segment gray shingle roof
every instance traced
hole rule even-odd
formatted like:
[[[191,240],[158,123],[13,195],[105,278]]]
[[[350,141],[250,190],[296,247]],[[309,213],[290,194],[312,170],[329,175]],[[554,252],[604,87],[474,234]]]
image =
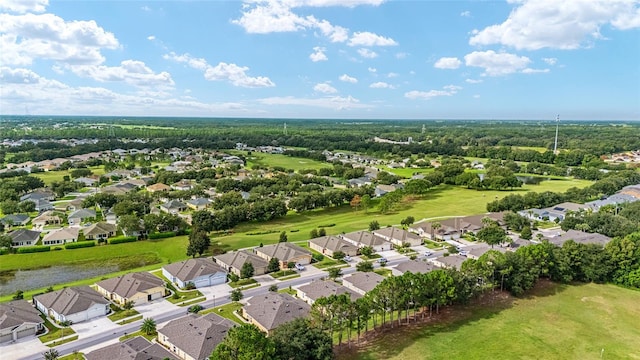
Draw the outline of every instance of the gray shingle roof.
[[[0,303],[0,330],[12,329],[24,323],[42,323],[45,321],[39,316],[40,312],[37,310],[29,303],[25,300],[18,300],[5,303]]]
[[[207,359],[211,354],[217,345],[222,342],[227,333],[234,325],[232,321],[223,318],[215,314],[211,313],[203,316],[193,314],[171,321],[158,331],[159,336],[166,336],[168,341],[195,359]]]
[[[278,326],[298,318],[308,316],[311,307],[305,302],[290,295],[281,293],[267,293],[267,294],[255,296],[249,299],[243,309],[244,312],[268,330],[274,329]]]
[[[334,295],[348,294],[352,301],[362,297],[362,295],[354,291],[332,281],[324,281],[319,279],[314,281],[309,284],[299,287],[299,290],[305,294],[306,296],[314,301],[322,297],[328,297]]]
[[[79,228],[64,228],[60,229],[54,230],[48,233],[43,237],[43,241],[67,240],[72,239],[77,240],[79,233]]]
[[[611,238],[601,234],[597,233],[589,233],[581,231],[575,230],[569,230],[565,233],[554,237],[549,238],[549,241],[555,245],[562,246],[566,241],[571,240],[575,241],[576,243],[587,244],[595,244],[603,246],[610,242]]]
[[[386,227],[388,228],[379,229],[372,232],[378,235],[385,236],[391,239],[395,239],[404,243],[407,239],[420,240],[422,239],[417,235],[409,232],[403,229],[398,228],[394,227]]]
[[[351,240],[363,246],[376,246],[384,244],[388,242],[384,239],[376,235],[366,231],[357,231],[342,235],[343,238]]]
[[[85,354],[85,358],[88,360],[160,360],[169,359],[173,360],[178,358],[159,344],[153,344],[141,336],[139,336],[101,348]]]
[[[171,274],[183,282],[187,282],[204,275],[212,275],[221,272],[226,272],[225,270],[209,258],[199,258],[195,259],[189,259],[181,262],[173,263],[163,267]]]
[[[164,286],[164,281],[161,279],[147,272],[138,272],[134,273],[130,273],[98,282],[97,285],[109,292],[114,293],[124,298],[128,298],[140,292],[160,286]]]
[[[90,235],[103,234],[113,232],[115,233],[116,229],[117,229],[116,225],[111,224],[104,222],[98,222],[84,229],[83,232],[85,236]]]
[[[0,220],[2,223],[10,225],[16,224],[20,224],[24,223],[28,221],[30,217],[28,215],[24,214],[9,214],[11,215],[7,215]]]
[[[215,256],[214,258],[227,265],[232,268],[241,269],[244,263],[248,261],[252,264],[254,268],[262,267],[266,267],[269,263],[267,261],[252,253],[242,250],[244,251],[239,251],[231,252]]]
[[[410,272],[415,274],[420,273],[426,273],[431,271],[435,269],[434,265],[426,261],[422,260],[411,260],[400,263],[395,268],[403,273]]]
[[[309,242],[333,252],[342,251],[344,252],[357,250],[357,247],[351,243],[341,238],[334,236],[325,236],[316,238],[309,240]]]
[[[385,277],[373,272],[357,272],[343,278],[343,283],[347,282],[352,284],[354,287],[363,291],[366,293],[372,290],[380,283],[384,280]]]
[[[36,241],[39,239],[40,233],[39,231],[36,231],[24,229],[18,229],[8,234],[11,238],[13,242],[28,241]]]
[[[81,219],[88,218],[95,218],[96,214],[95,210],[89,209],[80,209],[71,213],[68,217],[69,218],[77,218]]]
[[[38,302],[47,308],[52,309],[58,313],[64,315],[69,315],[78,313],[87,310],[95,304],[102,304],[106,305],[110,302],[102,297],[103,296],[88,286],[77,286],[79,287],[64,288],[64,289],[40,295],[34,296],[34,301]]]
[[[286,262],[300,256],[305,255],[310,255],[311,253],[307,250],[297,245],[285,242],[281,242],[276,244],[271,245],[267,245],[263,247],[255,248],[254,250],[263,254],[271,258],[276,258],[282,262]]]

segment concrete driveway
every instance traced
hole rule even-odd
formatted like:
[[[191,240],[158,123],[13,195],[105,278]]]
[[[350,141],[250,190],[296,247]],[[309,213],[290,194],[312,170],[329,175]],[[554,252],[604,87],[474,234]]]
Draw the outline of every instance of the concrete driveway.
[[[19,359],[31,356],[36,352],[41,354],[50,349],[43,344],[38,338],[31,338],[29,339],[24,339],[13,342],[0,345],[0,358],[5,359]]]
[[[121,325],[117,325],[105,316],[79,323],[73,324],[70,327],[77,333],[79,338],[83,338],[90,337],[99,333],[110,330],[115,330]]]

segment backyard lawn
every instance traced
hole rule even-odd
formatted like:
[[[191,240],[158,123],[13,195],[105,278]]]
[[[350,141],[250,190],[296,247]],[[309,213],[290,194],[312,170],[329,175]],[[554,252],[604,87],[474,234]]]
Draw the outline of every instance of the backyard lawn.
[[[640,359],[638,344],[640,337],[640,292],[611,285],[586,284],[574,285],[562,285],[544,282],[535,288],[532,295],[519,299],[505,297],[494,302],[451,309],[440,319],[428,324],[407,327],[390,332],[364,345],[360,352],[341,353],[338,360],[403,359]]]

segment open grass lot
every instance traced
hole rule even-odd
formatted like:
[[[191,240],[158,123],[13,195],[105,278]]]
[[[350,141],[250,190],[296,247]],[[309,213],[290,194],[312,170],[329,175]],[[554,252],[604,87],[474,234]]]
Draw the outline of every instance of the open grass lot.
[[[55,181],[59,182],[63,181],[64,175],[70,175],[70,170],[63,170],[59,171],[52,171],[42,172],[31,174],[43,180],[46,185],[51,185],[51,183]],[[105,172],[103,166],[94,166],[89,169],[96,175],[103,175]]]
[[[402,359],[640,359],[638,344],[640,337],[640,292],[609,285],[586,284],[582,285],[559,285],[543,281],[530,295],[521,299],[506,297],[492,304],[472,305],[462,308],[455,308],[433,323],[408,327],[388,333],[364,346],[359,353],[344,353],[338,356],[338,360]]]
[[[270,167],[282,167],[286,169],[292,169],[296,171],[303,169],[317,169],[325,167],[329,168],[333,166],[328,163],[305,158],[292,157],[280,154],[274,154],[255,152],[247,156],[245,151],[230,151],[228,153],[244,155],[247,161],[246,168],[250,169],[252,165],[256,164],[258,165]]]
[[[411,178],[413,175],[418,174],[424,174],[432,172],[436,169],[434,168],[395,168],[391,169],[387,167],[377,167],[381,170],[389,172],[401,177],[406,178]]]

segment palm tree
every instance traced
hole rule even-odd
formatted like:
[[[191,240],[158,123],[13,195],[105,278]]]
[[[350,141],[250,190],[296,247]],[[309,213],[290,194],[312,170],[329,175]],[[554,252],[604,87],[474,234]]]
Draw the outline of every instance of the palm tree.
[[[44,360],[55,360],[59,359],[59,354],[57,350],[55,349],[49,349],[49,350],[42,354],[44,358]]]
[[[436,240],[435,235],[442,226],[440,222],[434,222],[432,223],[431,224],[431,240]]]
[[[152,335],[156,333],[156,323],[154,319],[150,318],[145,318],[141,326],[140,331],[142,332],[146,335]]]
[[[71,321],[67,320],[60,322],[59,324],[62,328],[60,339],[64,337],[64,332],[65,328],[66,328],[71,325]]]

